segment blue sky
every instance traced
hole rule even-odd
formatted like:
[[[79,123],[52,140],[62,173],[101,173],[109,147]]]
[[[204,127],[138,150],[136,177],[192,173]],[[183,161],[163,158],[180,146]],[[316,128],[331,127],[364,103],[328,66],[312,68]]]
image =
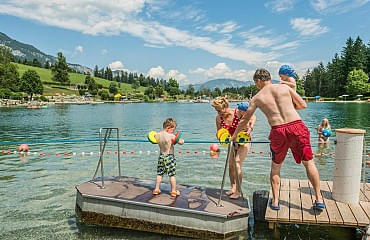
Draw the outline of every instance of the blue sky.
[[[217,78],[230,78],[246,81],[251,79],[256,68],[268,68],[274,79],[278,79],[277,70],[283,64],[291,64],[301,76],[309,68],[316,66],[321,60],[325,64],[332,59],[335,53],[340,53],[347,38],[360,36],[366,44],[370,42],[370,0],[274,0],[270,1],[234,0],[230,1],[220,0],[197,1],[155,0],[78,0],[0,0],[0,31],[19,41],[33,45],[44,52],[55,56],[60,50],[66,56],[68,62],[81,64],[92,68],[97,64],[100,68],[108,65],[113,69],[122,69],[166,79],[174,76],[181,84],[198,83]]]

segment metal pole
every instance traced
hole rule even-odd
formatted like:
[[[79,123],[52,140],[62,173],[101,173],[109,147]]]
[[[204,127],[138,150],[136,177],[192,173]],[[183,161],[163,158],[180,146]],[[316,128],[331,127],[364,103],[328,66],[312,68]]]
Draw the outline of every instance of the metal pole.
[[[218,202],[216,206],[218,207],[222,207],[222,205],[220,204],[222,196],[225,180],[227,165],[228,167],[229,157],[229,156],[231,152],[232,144],[229,143],[228,148],[227,158],[226,158],[224,171],[222,180],[220,192],[220,196]]]
[[[121,173],[120,158],[120,146],[118,138],[119,140],[119,130],[117,127],[116,131],[117,129],[117,139],[118,155],[118,167],[119,175],[119,179],[121,179]]]
[[[102,129],[100,129],[99,138],[100,136],[100,154],[99,158],[98,165],[95,172],[93,177],[92,180],[95,179],[96,176],[100,166],[102,160],[105,147],[106,142],[105,141],[103,146],[102,143],[102,137],[101,139],[102,135],[101,133]],[[106,130],[104,139],[106,139],[107,133],[108,133]]]
[[[100,160],[101,158],[101,173],[102,187],[100,188],[104,188],[104,175],[103,160],[103,155],[102,153]],[[110,137],[112,129],[108,129],[107,132],[109,132],[108,136],[108,140],[106,137],[104,140],[104,148],[105,148],[107,142]],[[104,149],[102,150],[104,151]]]

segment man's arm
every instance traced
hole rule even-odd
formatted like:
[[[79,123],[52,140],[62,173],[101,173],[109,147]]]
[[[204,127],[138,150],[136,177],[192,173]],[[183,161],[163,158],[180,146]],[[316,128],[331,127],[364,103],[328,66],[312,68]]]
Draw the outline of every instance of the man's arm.
[[[289,88],[289,91],[294,105],[296,110],[300,110],[306,108],[307,106],[306,102],[302,99],[302,97],[291,88]]]
[[[253,114],[249,122],[248,121],[248,125],[247,134],[250,135],[253,130],[256,120],[256,116]]]
[[[252,98],[252,101],[251,101],[247,111],[246,112],[242,117],[231,139],[231,141],[234,141],[236,138],[239,132],[240,132],[249,125],[248,124],[249,121],[252,117],[256,109],[256,106]]]

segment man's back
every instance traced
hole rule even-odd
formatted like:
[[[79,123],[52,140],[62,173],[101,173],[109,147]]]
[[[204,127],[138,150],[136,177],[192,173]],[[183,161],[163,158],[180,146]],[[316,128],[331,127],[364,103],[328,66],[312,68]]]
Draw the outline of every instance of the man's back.
[[[288,86],[283,84],[274,84],[270,83],[265,85],[252,100],[256,106],[261,109],[266,116],[270,125],[273,126],[279,125],[291,122],[297,120],[301,119],[295,108],[300,109],[307,107],[302,98],[296,93]],[[296,104],[298,107],[294,108]]]

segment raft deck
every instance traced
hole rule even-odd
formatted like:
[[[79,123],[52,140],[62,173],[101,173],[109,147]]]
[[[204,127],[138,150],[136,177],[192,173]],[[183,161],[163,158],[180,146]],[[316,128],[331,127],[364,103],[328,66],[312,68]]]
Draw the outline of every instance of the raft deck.
[[[332,197],[333,181],[320,181],[322,196],[323,194],[326,209],[322,211],[316,211],[312,208],[315,198],[313,188],[308,180],[286,179],[281,179],[279,194],[280,211],[276,211],[267,206],[265,215],[265,219],[269,222],[270,227],[274,227],[277,223],[300,224],[316,224],[343,227],[352,227],[367,228],[370,223],[370,184],[361,185],[360,198],[360,202],[356,204],[348,204],[336,201]],[[272,192],[270,189],[270,201],[272,197]]]
[[[104,184],[105,188],[101,188],[101,180],[97,179],[93,181],[86,182],[76,186],[77,191],[76,202],[76,212],[82,222],[93,224],[116,227],[174,235],[202,238],[215,238],[222,239],[234,236],[248,229],[248,219],[250,211],[248,199],[241,199],[235,200],[229,199],[224,193],[222,197],[221,207],[217,206],[220,193],[219,189],[208,188],[196,186],[178,185],[181,195],[177,197],[170,197],[170,184],[161,183],[161,194],[157,195],[152,194],[154,182],[139,179],[131,177],[105,178]]]

